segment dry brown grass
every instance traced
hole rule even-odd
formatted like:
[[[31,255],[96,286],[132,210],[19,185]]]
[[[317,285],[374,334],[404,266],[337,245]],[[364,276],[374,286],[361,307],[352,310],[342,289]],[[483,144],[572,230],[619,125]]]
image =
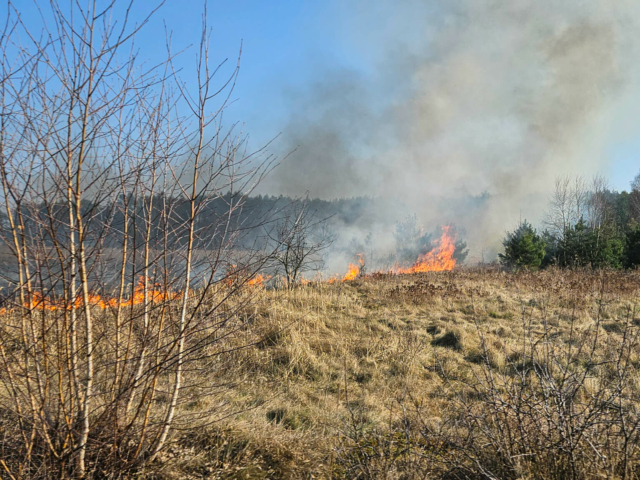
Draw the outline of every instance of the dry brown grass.
[[[290,291],[255,289],[255,306],[245,312],[247,328],[257,333],[255,346],[235,351],[227,357],[219,381],[233,383],[234,387],[221,389],[221,395],[195,401],[194,409],[219,403],[222,420],[183,432],[149,475],[162,478],[472,478],[473,474],[454,465],[441,436],[425,438],[424,431],[438,432],[465,408],[476,403],[477,387],[488,370],[505,378],[517,378],[519,366],[537,362],[537,353],[528,360],[522,356],[522,346],[532,339],[543,339],[558,352],[566,352],[567,346],[599,336],[597,357],[615,359],[625,339],[637,331],[640,272],[550,270],[536,273],[509,273],[479,269],[406,276],[379,276],[341,284],[312,284]],[[596,392],[613,367],[604,361],[585,381],[583,396]],[[548,474],[526,465],[502,474],[516,478],[543,478]],[[629,369],[640,369],[640,352],[633,343],[629,352]],[[631,375],[627,385],[632,395],[639,394],[638,375]],[[605,478],[636,478],[613,470]],[[439,469],[425,468],[424,459],[431,465],[441,460]],[[512,472],[522,467],[521,477]],[[629,471],[638,471],[635,463]]]

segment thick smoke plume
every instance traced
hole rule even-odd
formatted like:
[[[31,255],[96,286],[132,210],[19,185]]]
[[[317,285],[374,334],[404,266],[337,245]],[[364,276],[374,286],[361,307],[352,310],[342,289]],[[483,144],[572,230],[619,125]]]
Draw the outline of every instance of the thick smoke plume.
[[[427,225],[453,221],[465,228],[472,247],[495,245],[505,231],[521,218],[539,221],[556,176],[568,174],[590,175],[605,169],[606,130],[616,101],[638,86],[638,25],[640,18],[640,1],[475,0],[418,2],[362,1],[343,7],[344,28],[352,32],[353,51],[372,57],[370,69],[336,70],[319,69],[312,88],[289,94],[291,117],[283,129],[285,151],[298,147],[269,181],[269,190],[298,196],[309,190],[312,196],[331,198],[367,195],[400,199]],[[459,199],[484,193],[491,194],[483,209],[471,215]]]

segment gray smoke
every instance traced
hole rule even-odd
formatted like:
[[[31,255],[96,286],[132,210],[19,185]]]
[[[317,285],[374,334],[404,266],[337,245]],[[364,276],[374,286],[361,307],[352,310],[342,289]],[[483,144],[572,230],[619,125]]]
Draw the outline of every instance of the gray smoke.
[[[389,1],[354,0],[342,9],[343,24],[354,44],[352,50],[372,57],[375,67],[369,71],[320,69],[309,89],[288,94],[291,116],[284,128],[283,152],[298,147],[266,183],[269,190],[297,196],[309,191],[313,197],[333,198],[366,195],[399,198],[416,212],[424,225],[454,221],[466,229],[472,248],[494,245],[521,218],[539,221],[555,176],[569,174],[592,175],[604,169],[605,133],[615,101],[638,86],[640,1],[477,0]],[[470,216],[456,207],[456,198],[487,192],[492,196],[485,209]]]

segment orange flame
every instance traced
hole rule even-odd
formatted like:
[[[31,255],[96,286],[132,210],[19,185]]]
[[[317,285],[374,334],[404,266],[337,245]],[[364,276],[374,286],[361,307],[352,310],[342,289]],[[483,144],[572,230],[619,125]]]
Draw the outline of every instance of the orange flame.
[[[256,286],[263,285],[263,283],[267,281],[273,277],[269,275],[266,275],[258,274],[253,277],[247,281],[247,284],[251,286]]]
[[[250,286],[260,286],[262,285],[272,278],[273,276],[259,273],[252,273],[245,268],[239,268],[233,263],[228,269],[225,277],[223,281],[226,286],[230,288],[235,288],[243,284]]]
[[[442,235],[439,241],[439,245],[434,248],[430,251],[418,257],[417,261],[411,267],[403,268],[397,267],[391,271],[398,274],[406,274],[428,272],[452,271],[456,264],[456,260],[453,256],[455,251],[455,237],[450,234],[451,226],[442,226]]]
[[[88,299],[89,304],[104,310],[108,307],[116,308],[119,306],[123,307],[142,304],[145,299],[145,289],[144,280],[141,278],[134,290],[133,294],[130,298],[120,301],[116,298],[107,298],[103,299],[100,295],[94,294],[89,294]],[[45,297],[39,292],[33,292],[30,302],[25,302],[25,308],[36,310],[43,310],[52,311],[76,308],[80,308],[83,304],[83,298],[79,295],[71,305],[67,305],[61,300],[55,300]],[[164,301],[177,299],[181,297],[182,293],[170,292],[165,292],[158,289],[159,285],[147,282],[147,300],[151,303],[159,303]],[[0,315],[8,313],[12,309],[0,308]]]
[[[347,274],[342,278],[342,282],[354,280],[359,276],[361,268],[363,267],[365,263],[364,254],[361,253],[357,254],[358,258],[358,265],[351,263],[349,264],[349,268]]]

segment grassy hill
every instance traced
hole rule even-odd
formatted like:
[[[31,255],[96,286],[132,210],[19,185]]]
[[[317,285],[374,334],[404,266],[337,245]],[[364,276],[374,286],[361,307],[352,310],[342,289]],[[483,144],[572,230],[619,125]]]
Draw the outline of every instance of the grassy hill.
[[[190,379],[196,384],[203,375],[218,386],[210,396],[189,398],[182,408],[194,416],[176,435],[172,445],[147,474],[154,478],[403,478],[638,478],[640,474],[639,426],[640,388],[639,310],[640,272],[547,270],[543,272],[510,274],[489,269],[464,270],[442,273],[395,276],[380,275],[340,284],[311,284],[288,291],[254,287],[254,301],[241,312],[243,328],[224,342],[228,352],[207,363],[209,370],[192,372]]]

